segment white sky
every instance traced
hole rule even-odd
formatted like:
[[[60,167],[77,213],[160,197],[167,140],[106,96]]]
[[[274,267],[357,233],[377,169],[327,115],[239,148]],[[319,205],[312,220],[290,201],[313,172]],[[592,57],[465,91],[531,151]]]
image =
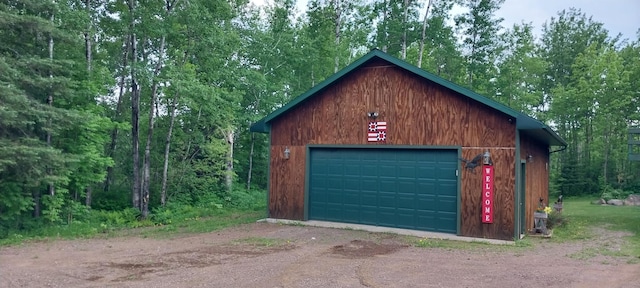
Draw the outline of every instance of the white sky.
[[[600,22],[604,24],[605,29],[609,30],[610,35],[614,36],[619,33],[623,34],[623,38],[628,38],[632,40],[638,40],[636,32],[640,27],[640,0],[506,0],[501,9],[497,12],[497,16],[504,18],[503,26],[510,27],[515,23],[519,23],[523,21],[527,23],[531,22],[534,26],[536,34],[540,33],[543,24],[556,16],[558,11],[572,7],[579,8],[588,16],[592,16],[594,21]],[[297,0],[297,6],[300,11],[305,11],[307,0]],[[266,2],[272,2],[269,0],[250,0],[253,4],[262,5]],[[461,12],[454,9],[453,14]],[[425,4],[427,0],[419,0]]]

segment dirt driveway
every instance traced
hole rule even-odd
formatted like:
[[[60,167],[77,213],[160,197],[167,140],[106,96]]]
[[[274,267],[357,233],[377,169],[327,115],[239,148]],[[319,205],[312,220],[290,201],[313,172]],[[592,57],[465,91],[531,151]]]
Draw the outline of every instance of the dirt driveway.
[[[615,250],[621,242],[622,233],[602,233],[602,237],[586,242],[552,243],[545,239],[532,239],[533,246],[521,247],[466,243],[453,248],[449,245],[431,241],[421,247],[418,238],[382,233],[372,233],[361,231],[263,223],[255,223],[215,232],[164,239],[129,237],[45,242],[0,248],[0,287],[302,287],[602,287],[640,287],[640,265],[637,258],[602,256],[597,247]]]

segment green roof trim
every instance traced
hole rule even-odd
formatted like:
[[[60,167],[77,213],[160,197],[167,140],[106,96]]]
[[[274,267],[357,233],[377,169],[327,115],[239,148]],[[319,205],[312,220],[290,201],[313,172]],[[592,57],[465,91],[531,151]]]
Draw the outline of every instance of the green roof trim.
[[[523,131],[527,134],[551,146],[567,146],[567,142],[558,135],[547,125],[523,113],[517,111],[503,104],[488,98],[466,88],[444,79],[406,62],[381,51],[375,49],[352,63],[343,69],[329,77],[303,94],[297,97],[282,107],[276,110],[250,126],[250,131],[268,133],[270,130],[269,122],[278,117],[289,110],[297,106],[343,77],[350,73],[371,60],[376,58],[381,59],[406,70],[412,73],[463,95],[512,117],[516,119],[516,128]]]

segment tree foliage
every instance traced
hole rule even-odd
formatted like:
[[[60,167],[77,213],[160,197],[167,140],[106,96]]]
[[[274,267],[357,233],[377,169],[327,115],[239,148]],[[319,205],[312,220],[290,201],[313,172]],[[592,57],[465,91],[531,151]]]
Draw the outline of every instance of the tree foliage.
[[[550,164],[554,190],[569,195],[596,193],[604,189],[640,190],[639,165],[626,159],[626,128],[640,125],[640,40],[611,36],[604,26],[574,7],[560,11],[538,31],[527,22],[504,28],[496,14],[504,0],[377,0],[373,1],[311,0],[304,11],[297,11],[295,0],[275,0],[262,7],[240,0],[91,0],[41,1],[0,1],[0,227],[19,230],[40,223],[73,223],[90,209],[137,211],[143,217],[170,203],[219,207],[241,204],[245,191],[268,188],[268,136],[249,132],[248,126],[319,83],[371,49],[378,48],[437,75],[470,88],[551,125],[570,143],[565,151],[554,155]]]

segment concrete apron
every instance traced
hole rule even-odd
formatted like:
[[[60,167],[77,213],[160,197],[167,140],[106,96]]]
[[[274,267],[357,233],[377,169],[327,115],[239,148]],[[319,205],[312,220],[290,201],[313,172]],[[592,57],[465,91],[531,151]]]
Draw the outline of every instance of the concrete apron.
[[[300,221],[283,219],[267,218],[256,221],[258,222],[277,223],[291,225],[299,225],[328,228],[349,229],[366,231],[371,232],[386,233],[390,233],[413,236],[422,238],[459,241],[472,242],[477,242],[501,245],[515,245],[514,241],[481,238],[467,237],[444,233],[433,232],[396,228],[357,224],[332,222],[311,220],[305,221]]]

